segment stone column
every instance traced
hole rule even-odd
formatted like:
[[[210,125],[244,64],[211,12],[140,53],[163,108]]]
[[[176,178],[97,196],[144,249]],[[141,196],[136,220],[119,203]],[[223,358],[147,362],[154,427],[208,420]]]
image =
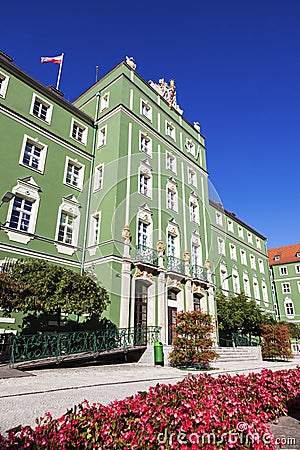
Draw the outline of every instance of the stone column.
[[[130,313],[129,309],[130,307],[130,297],[131,275],[131,265],[132,261],[130,257],[130,249],[131,235],[130,230],[128,225],[125,225],[122,232],[122,236],[124,240],[124,248],[122,264],[121,283],[120,313],[120,328],[128,328],[130,325],[129,321]]]

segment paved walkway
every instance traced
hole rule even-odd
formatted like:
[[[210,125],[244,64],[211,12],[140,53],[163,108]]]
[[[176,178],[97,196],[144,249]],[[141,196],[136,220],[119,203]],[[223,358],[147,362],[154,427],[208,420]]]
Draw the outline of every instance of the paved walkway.
[[[0,366],[0,433],[19,424],[35,426],[35,417],[43,417],[49,410],[54,417],[58,417],[66,412],[70,408],[86,399],[91,403],[96,402],[107,404],[112,400],[124,398],[158,383],[175,383],[186,376],[189,372],[173,368],[134,363],[129,364],[99,366],[93,365],[84,367],[68,368],[59,367],[51,369],[35,370],[24,372],[4,366]],[[288,369],[300,365],[300,356],[289,362],[265,362],[261,361],[220,362],[213,363],[214,369],[209,374],[215,376],[224,373],[237,374],[253,372],[259,372],[263,368],[274,370]],[[272,431],[279,437],[296,439],[296,443],[289,441],[292,445],[285,445],[289,450],[300,449],[299,417],[295,415],[287,418],[280,419],[280,425],[272,425]]]

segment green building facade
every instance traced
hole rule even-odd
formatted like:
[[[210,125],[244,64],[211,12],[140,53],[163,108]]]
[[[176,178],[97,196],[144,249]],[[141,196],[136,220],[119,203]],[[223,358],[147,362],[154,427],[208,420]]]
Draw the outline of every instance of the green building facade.
[[[247,224],[238,218],[235,214],[224,209],[220,203],[210,201],[210,213],[212,232],[212,251],[211,262],[214,269],[215,284],[222,290],[225,295],[234,295],[242,292],[250,299],[254,299],[261,310],[274,315],[274,305],[272,297],[268,260],[266,245],[266,238]]]
[[[273,297],[277,316],[278,316],[279,320],[300,324],[300,244],[293,244],[293,245],[274,248],[268,250],[270,271],[271,273]]]
[[[1,232],[0,257],[2,265],[16,258],[37,257],[81,271],[92,270],[110,294],[111,303],[105,315],[120,327],[161,326],[161,338],[164,343],[171,343],[175,313],[181,310],[201,309],[214,314],[214,291],[223,279],[223,262],[226,262],[227,273],[234,277],[236,264],[239,271],[248,271],[249,286],[257,276],[260,293],[256,295],[250,288],[249,293],[258,300],[265,309],[271,309],[265,238],[227,212],[222,212],[227,221],[230,216],[237,233],[233,233],[215,223],[218,206],[209,201],[205,141],[198,122],[189,124],[177,102],[174,79],[168,83],[163,79],[146,82],[137,72],[134,60],[129,58],[119,64],[71,104],[63,99],[62,94],[54,89],[43,86],[14,65],[10,58],[0,52],[0,77],[1,193],[10,192],[15,195],[10,199],[5,196],[0,209]],[[247,264],[231,260],[229,251],[218,259],[218,236],[225,235],[227,248],[231,243],[247,250]],[[253,235],[253,244],[238,237],[237,227],[241,225]],[[3,318],[3,329],[12,328],[17,323],[8,325]],[[256,268],[250,266],[250,255],[255,257]]]

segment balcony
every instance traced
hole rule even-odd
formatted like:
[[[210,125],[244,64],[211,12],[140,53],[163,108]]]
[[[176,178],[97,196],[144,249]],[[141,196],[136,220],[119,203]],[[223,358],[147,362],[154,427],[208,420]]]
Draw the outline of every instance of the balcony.
[[[136,248],[136,256],[135,261],[137,262],[154,265],[157,266],[158,264],[158,252],[155,250],[151,248],[147,247],[143,245],[137,245]]]
[[[185,274],[185,265],[184,261],[180,259],[173,256],[168,256],[167,259],[167,270],[173,272],[181,274]]]
[[[192,276],[193,278],[201,281],[205,282],[209,281],[207,279],[207,269],[203,267],[195,265],[193,265],[192,268]]]

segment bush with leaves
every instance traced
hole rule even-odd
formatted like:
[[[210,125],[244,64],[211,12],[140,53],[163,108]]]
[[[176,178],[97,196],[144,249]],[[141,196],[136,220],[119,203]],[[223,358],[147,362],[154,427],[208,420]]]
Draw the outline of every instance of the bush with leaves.
[[[264,359],[288,359],[293,358],[290,342],[291,336],[289,329],[287,326],[280,323],[275,323],[273,324],[264,324],[261,326],[262,346],[262,355]]]
[[[169,356],[170,364],[175,367],[189,367],[194,366],[199,367],[208,365],[210,361],[214,360],[217,356],[216,352],[212,348],[213,342],[211,336],[214,329],[211,316],[200,311],[189,311],[187,312],[180,312],[176,314],[175,335],[173,345],[173,349]]]

